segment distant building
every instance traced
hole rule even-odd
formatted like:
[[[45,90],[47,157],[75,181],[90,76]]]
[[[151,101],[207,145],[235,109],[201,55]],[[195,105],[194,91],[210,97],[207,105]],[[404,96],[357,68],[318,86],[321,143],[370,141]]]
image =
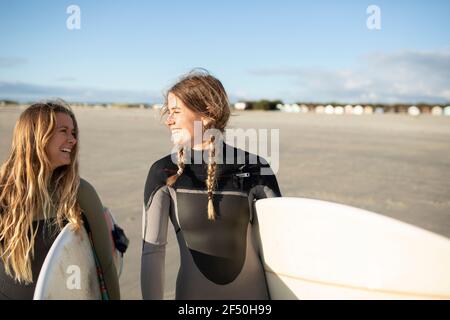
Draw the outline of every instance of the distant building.
[[[364,114],[373,114],[373,107],[369,105],[366,105],[364,108]]]
[[[327,114],[333,114],[334,112],[334,107],[331,105],[327,105],[324,110],[324,113]]]
[[[298,107],[300,107],[300,112],[303,113],[308,113],[309,111],[309,109],[307,105],[303,104],[302,104]]]
[[[434,106],[431,110],[431,114],[434,116],[441,116],[443,113],[443,109],[439,106]]]
[[[344,108],[345,115],[346,114],[352,114],[353,112],[353,106],[349,104],[348,106],[347,104]]]
[[[410,106],[408,109],[408,114],[412,116],[416,116],[420,115],[421,111],[420,110],[417,106]]]
[[[277,109],[278,109],[283,112],[292,113],[299,113],[301,110],[299,105],[297,104],[279,104],[278,106],[277,104]]]
[[[247,108],[247,104],[244,102],[238,102],[234,104],[234,108],[237,110],[246,110]]]
[[[431,109],[430,106],[426,105],[419,107],[420,110],[422,114],[429,114],[431,113]]]
[[[443,114],[446,116],[450,116],[450,106],[446,106],[443,111]]]
[[[288,108],[291,106],[288,104],[277,104],[276,108],[277,106],[277,110],[278,109],[282,112],[288,112]]]
[[[352,113],[352,114],[357,115],[362,115],[364,113],[364,109],[361,105],[357,105],[353,108]]]
[[[408,113],[408,109],[410,108],[405,105],[399,105],[395,107],[395,111],[398,113]]]
[[[324,109],[325,109],[323,105],[318,105],[317,107],[316,105],[315,112],[315,113],[319,114],[323,114],[324,113]]]
[[[384,109],[381,107],[376,107],[374,113],[377,114],[384,114]]]
[[[161,110],[163,107],[163,105],[161,104],[153,104],[152,107],[153,110]]]
[[[341,106],[336,106],[334,109],[334,114],[339,115],[343,115],[345,111],[343,107]]]
[[[295,113],[299,113],[300,111],[300,106],[297,104],[292,104],[291,107],[291,112]]]

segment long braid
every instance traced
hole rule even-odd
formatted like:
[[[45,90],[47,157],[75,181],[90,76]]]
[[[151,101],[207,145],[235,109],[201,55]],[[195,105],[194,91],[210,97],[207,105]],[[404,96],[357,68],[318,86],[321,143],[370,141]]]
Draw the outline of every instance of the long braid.
[[[167,180],[166,184],[171,187],[174,185],[178,178],[178,177],[182,175],[185,167],[184,158],[184,149],[182,146],[178,151],[177,157],[178,155],[178,161],[177,166],[178,164],[178,170],[176,174],[169,177]]]
[[[215,220],[216,216],[216,215],[213,202],[213,191],[215,183],[216,177],[216,170],[215,153],[214,136],[212,136],[210,142],[209,154],[207,174],[207,178],[206,182],[208,193],[208,219],[211,220]]]
[[[165,99],[165,108],[163,108],[163,114],[170,113],[172,108],[179,107],[185,108],[210,121],[208,125],[203,128],[204,130],[211,129],[216,129],[223,133],[230,117],[230,109],[228,97],[222,83],[216,78],[203,69],[196,69],[184,76],[174,85],[168,90]],[[215,150],[216,144],[212,145],[214,141],[211,137],[209,141],[211,148],[209,154],[206,183],[208,195],[208,220],[216,220],[216,214],[213,201],[214,189],[217,182],[216,173],[216,166],[215,151],[220,152],[220,150]],[[173,185],[182,172],[183,168],[179,163],[179,169],[177,175],[172,176],[167,179],[167,185]],[[176,124],[176,119],[171,118],[172,124]],[[170,127],[171,125],[166,119],[166,124]]]

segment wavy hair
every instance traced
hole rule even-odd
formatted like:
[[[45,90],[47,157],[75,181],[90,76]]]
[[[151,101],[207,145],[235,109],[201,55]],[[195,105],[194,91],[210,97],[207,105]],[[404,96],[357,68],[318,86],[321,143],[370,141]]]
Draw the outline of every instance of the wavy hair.
[[[165,115],[168,111],[168,94],[172,93],[183,102],[186,107],[195,112],[209,119],[209,124],[203,129],[216,129],[223,132],[228,122],[230,115],[229,99],[225,90],[221,82],[206,71],[202,69],[196,69],[181,78],[175,85],[170,88],[165,96],[165,106],[162,112]],[[213,193],[216,182],[216,172],[215,151],[214,136],[211,136],[209,143],[209,149],[206,185],[208,194],[208,220],[215,220],[216,216],[213,201]],[[178,170],[176,174],[169,177],[166,183],[169,186],[173,186],[178,178],[183,174],[184,168],[184,157],[185,153],[182,146],[178,151]]]
[[[75,131],[75,137],[78,137],[78,126],[74,115],[69,106],[62,101],[58,100],[54,102],[40,103],[33,104],[23,112],[15,125],[11,150],[8,158],[2,165],[0,169],[0,255],[4,265],[6,273],[19,282],[27,284],[33,282],[32,265],[32,260],[34,256],[34,244],[40,220],[44,219],[44,224],[48,225],[56,216],[56,223],[60,231],[65,222],[72,222],[77,230],[81,225],[81,211],[77,201],[77,194],[80,182],[78,167],[78,142],[71,151],[71,164],[52,170],[50,161],[46,152],[46,148],[55,131],[56,125],[56,113],[64,113],[70,116],[73,122]],[[37,225],[32,224],[37,220]]]

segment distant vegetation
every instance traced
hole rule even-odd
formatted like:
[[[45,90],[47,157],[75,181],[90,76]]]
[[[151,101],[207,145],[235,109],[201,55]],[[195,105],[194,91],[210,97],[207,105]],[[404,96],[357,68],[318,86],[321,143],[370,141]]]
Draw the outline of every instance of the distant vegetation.
[[[19,105],[19,103],[15,101],[11,100],[0,100],[0,106],[9,105]]]
[[[250,101],[246,102],[247,106],[246,110],[264,110],[268,111],[273,110],[277,110],[277,106],[278,104],[282,104],[282,100],[260,100],[258,101]]]
[[[230,105],[236,110],[249,110],[272,111],[299,112],[311,112],[322,113],[321,109],[325,109],[324,113],[338,113],[337,109],[341,109],[340,113],[351,113],[351,109],[355,107],[357,108],[364,109],[363,113],[407,113],[411,106],[416,106],[420,113],[428,113],[439,114],[440,111],[435,109],[442,108],[443,114],[448,115],[449,109],[450,102],[445,104],[439,104],[419,103],[415,104],[407,103],[385,104],[376,103],[370,104],[351,104],[332,102],[321,103],[313,102],[299,102],[292,104],[284,104],[282,100],[273,100],[261,99],[263,100],[243,101]],[[160,104],[136,103],[92,103],[68,102],[73,107],[80,108],[111,109],[159,109],[163,106]],[[32,104],[32,102],[24,103],[20,103],[15,100],[4,99],[0,101],[0,107],[11,106],[20,106],[25,107]]]

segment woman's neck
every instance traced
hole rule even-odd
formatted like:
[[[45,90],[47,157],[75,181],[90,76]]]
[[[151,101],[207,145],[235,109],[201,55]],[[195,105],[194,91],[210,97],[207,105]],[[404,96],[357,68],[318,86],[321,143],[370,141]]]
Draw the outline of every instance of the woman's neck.
[[[192,149],[195,150],[204,150],[208,148],[209,148],[210,142],[211,141],[204,141],[201,143],[197,144],[193,144],[193,145]]]

